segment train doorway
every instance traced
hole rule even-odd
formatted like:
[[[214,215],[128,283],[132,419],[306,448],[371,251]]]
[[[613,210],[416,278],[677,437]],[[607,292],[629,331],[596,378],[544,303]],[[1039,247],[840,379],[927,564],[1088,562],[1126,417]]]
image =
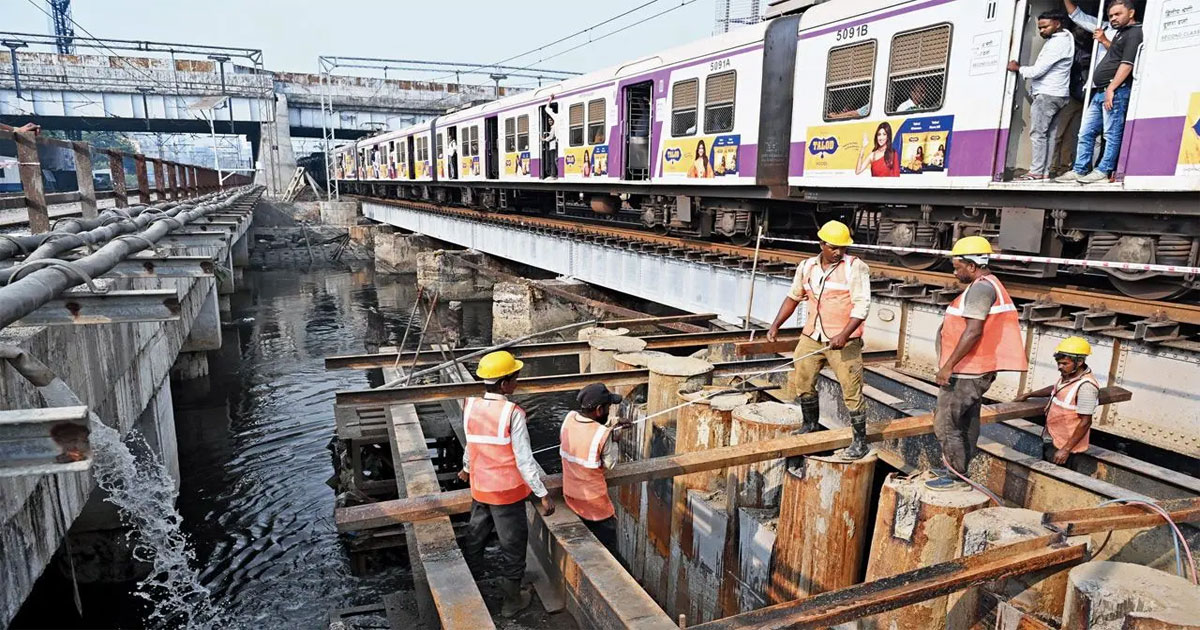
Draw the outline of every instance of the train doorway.
[[[414,150],[414,140],[415,136],[410,136],[406,139],[407,145],[407,155],[408,159],[405,167],[406,173],[404,177],[410,180],[415,179],[415,170],[416,154]]]
[[[499,141],[498,122],[498,118],[494,116],[485,119],[485,164],[486,178],[491,179],[499,179],[499,156],[498,145]]]
[[[650,176],[650,159],[653,81],[648,81],[624,87],[624,151],[625,159],[623,180],[648,180]]]

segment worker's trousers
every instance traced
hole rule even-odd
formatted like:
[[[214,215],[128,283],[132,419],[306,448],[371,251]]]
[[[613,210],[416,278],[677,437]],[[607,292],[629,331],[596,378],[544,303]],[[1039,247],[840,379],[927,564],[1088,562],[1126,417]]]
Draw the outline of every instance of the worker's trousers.
[[[524,574],[526,561],[526,549],[528,537],[528,523],[526,513],[526,501],[522,500],[515,503],[506,505],[492,505],[473,501],[470,518],[465,539],[462,545],[463,554],[472,570],[478,572],[484,566],[483,553],[489,537],[494,530],[499,540],[500,560],[496,568],[501,577],[514,580],[521,580]]]
[[[839,350],[828,349],[798,361],[794,364],[793,381],[796,396],[800,398],[817,398],[816,382],[823,367],[828,364],[836,376],[842,389],[843,399],[848,410],[853,412],[865,409],[865,402],[862,395],[863,369],[862,357],[863,341],[860,337],[849,341],[845,347]],[[794,352],[794,357],[800,357],[821,349],[828,342],[818,342],[805,335],[801,335]]]
[[[980,417],[982,400],[985,393],[995,381],[996,373],[992,372],[976,378],[952,377],[949,384],[940,387],[937,400],[934,421],[934,430],[945,458],[951,467],[963,474],[968,473],[968,465],[976,453],[980,427]]]

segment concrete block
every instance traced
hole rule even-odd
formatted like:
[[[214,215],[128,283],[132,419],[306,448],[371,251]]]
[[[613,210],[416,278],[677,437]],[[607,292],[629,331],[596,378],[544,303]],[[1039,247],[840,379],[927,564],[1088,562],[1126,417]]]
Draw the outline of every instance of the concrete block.
[[[777,511],[772,509],[740,508],[738,512],[740,582],[738,592],[738,598],[741,612],[748,612],[768,605],[767,594],[769,586],[771,564],[776,537]]]
[[[174,364],[171,368],[171,374],[173,378],[182,381],[188,381],[201,378],[206,378],[209,374],[209,368],[206,352],[181,352],[176,359]]]
[[[417,257],[420,252],[429,248],[433,245],[420,235],[393,233],[376,233],[374,240],[374,251],[377,271],[385,273],[415,273],[417,269]]]
[[[356,224],[357,218],[361,215],[360,206],[357,201],[319,201],[318,206],[321,223],[328,225],[350,226]]]
[[[439,295],[441,300],[475,300],[491,297],[494,283],[491,278],[465,265],[458,264],[458,256],[471,256],[460,252],[450,252],[438,250],[430,252],[420,252],[417,256],[417,277],[418,285],[425,288],[426,293]],[[482,263],[482,256],[475,255],[476,260]]]
[[[711,621],[720,617],[720,588],[723,575],[723,557],[727,534],[731,533],[728,514],[726,510],[724,492],[710,492],[688,490],[688,514],[691,518],[685,518],[681,536],[673,550],[673,555],[677,553],[679,570],[677,578],[676,613],[686,615],[689,625]]]
[[[192,324],[188,335],[180,352],[193,352],[217,350],[221,348],[222,342],[221,317],[219,299],[215,285],[209,292],[203,303]]]

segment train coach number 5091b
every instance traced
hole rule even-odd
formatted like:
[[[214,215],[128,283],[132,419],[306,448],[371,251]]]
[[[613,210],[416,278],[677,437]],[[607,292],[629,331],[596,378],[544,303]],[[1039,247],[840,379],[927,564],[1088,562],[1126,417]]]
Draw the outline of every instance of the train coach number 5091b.
[[[861,25],[839,29],[836,33],[836,41],[848,40],[857,37],[865,37],[868,33],[868,24],[863,24]]]

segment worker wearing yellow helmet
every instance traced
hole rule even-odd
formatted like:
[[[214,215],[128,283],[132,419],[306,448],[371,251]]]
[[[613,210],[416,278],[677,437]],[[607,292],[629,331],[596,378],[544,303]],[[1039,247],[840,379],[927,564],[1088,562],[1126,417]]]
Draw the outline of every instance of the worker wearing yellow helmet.
[[[466,441],[460,479],[469,483],[473,501],[471,515],[462,550],[467,562],[478,571],[483,568],[483,552],[490,534],[495,530],[499,539],[501,558],[496,568],[502,579],[501,585],[504,596],[501,613],[511,617],[529,605],[532,596],[521,584],[525,569],[528,532],[525,501],[531,492],[538,497],[544,514],[552,514],[555,506],[548,495],[532,453],[524,410],[508,398],[516,390],[522,362],[506,351],[488,353],[480,360],[476,374],[484,383],[486,393],[480,398],[467,398],[462,411]]]
[[[986,237],[968,236],[958,240],[950,251],[956,280],[968,286],[948,307],[936,338],[936,349],[939,367],[935,382],[940,386],[934,418],[934,430],[942,450],[943,462],[950,470],[940,469],[936,477],[926,482],[927,487],[936,490],[955,490],[967,487],[958,477],[967,474],[969,464],[977,450],[982,399],[1001,371],[1026,371],[1028,367],[1016,306],[1002,283],[990,272],[989,265],[993,250]]]
[[[1092,419],[1098,407],[1100,385],[1086,362],[1092,351],[1089,342],[1081,337],[1073,336],[1065,339],[1057,346],[1054,356],[1060,375],[1057,383],[1017,396],[1015,401],[1024,401],[1030,398],[1048,397],[1045,414],[1043,458],[1059,465],[1071,466],[1074,454],[1086,451],[1089,446]]]
[[[819,430],[820,412],[816,384],[819,373],[827,363],[839,381],[854,437],[851,445],[839,453],[844,459],[860,459],[868,453],[866,441],[866,406],[862,394],[862,372],[863,324],[869,313],[871,300],[869,267],[863,260],[846,252],[853,243],[849,227],[840,221],[828,221],[816,233],[822,244],[820,254],[804,261],[798,266],[789,292],[767,334],[768,341],[776,340],[780,328],[792,316],[799,304],[806,304],[802,331],[794,351],[794,381],[796,385],[796,403],[801,409],[803,420],[801,433]]]

